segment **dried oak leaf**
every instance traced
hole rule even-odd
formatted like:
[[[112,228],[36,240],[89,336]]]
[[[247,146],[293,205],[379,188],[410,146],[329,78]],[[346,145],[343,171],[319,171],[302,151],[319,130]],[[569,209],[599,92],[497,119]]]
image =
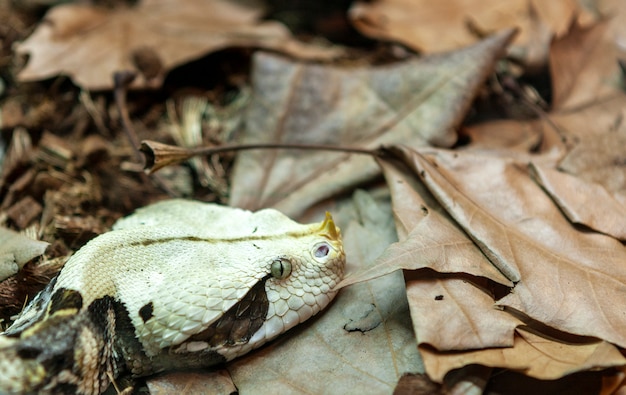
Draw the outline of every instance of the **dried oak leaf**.
[[[216,50],[236,46],[265,48],[287,53],[293,56],[308,59],[330,58],[338,55],[340,51],[336,48],[324,48],[304,44],[295,40],[281,23],[269,21],[259,22],[263,10],[257,7],[249,7],[237,2],[222,0],[143,0],[135,7],[109,10],[81,4],[58,5],[49,11],[42,22],[28,39],[17,46],[17,52],[31,55],[27,65],[19,74],[19,79],[23,81],[39,80],[61,74],[69,75],[76,83],[86,89],[112,89],[112,76],[114,72],[125,70],[137,71],[141,78],[136,78],[133,84],[134,88],[152,88],[160,86],[165,74],[172,68]]]

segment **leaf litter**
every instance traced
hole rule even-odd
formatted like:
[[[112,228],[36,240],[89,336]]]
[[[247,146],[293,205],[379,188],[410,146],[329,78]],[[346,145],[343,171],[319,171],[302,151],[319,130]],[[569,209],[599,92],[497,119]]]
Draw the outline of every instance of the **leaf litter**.
[[[252,99],[244,113],[245,128],[237,138],[241,142],[333,144],[369,148],[375,157],[279,150],[240,153],[232,176],[230,204],[248,208],[275,207],[298,219],[318,216],[325,210],[332,210],[344,232],[349,259],[348,275],[338,298],[326,313],[264,348],[232,363],[211,375],[166,376],[149,380],[150,391],[183,391],[250,392],[269,387],[289,393],[350,392],[390,394],[407,373],[426,373],[442,393],[488,392],[509,386],[507,392],[572,388],[591,393],[611,393],[624,380],[624,334],[620,300],[625,291],[624,208],[626,201],[622,75],[618,62],[621,12],[614,18],[589,22],[589,13],[574,1],[514,3],[494,20],[492,10],[475,6],[472,12],[457,7],[458,15],[470,16],[470,26],[437,10],[433,17],[451,35],[420,25],[421,32],[409,32],[403,23],[380,24],[394,8],[427,14],[413,3],[382,1],[355,4],[350,15],[358,29],[373,37],[401,41],[414,48],[438,51],[476,42],[487,31],[517,25],[522,29],[514,43],[509,29],[467,48],[422,58],[406,55],[380,66],[314,64],[267,53],[256,53],[251,67]],[[185,35],[207,30],[181,30],[175,41],[189,46],[155,48],[140,29],[133,31],[130,48],[103,46],[102,54],[118,53],[103,63],[88,53],[99,46],[76,37],[98,40],[129,22],[149,27],[136,12],[142,8],[104,10],[74,5],[54,7],[32,38],[19,48],[32,56],[20,78],[34,80],[62,73],[70,75],[82,88],[110,89],[110,70],[133,69],[141,75],[134,87],[158,88],[171,68],[225,46],[267,47],[300,59],[332,59],[343,51],[297,43],[283,27],[259,19],[259,10],[215,1],[216,28],[227,37],[221,42],[206,40],[201,44]],[[510,57],[520,58],[527,69],[549,63],[553,95],[549,112],[544,113],[522,93],[514,102],[530,108],[537,118],[472,120],[470,104],[500,75],[506,48]],[[34,208],[39,201],[18,199],[24,189],[10,183],[27,163],[16,161],[3,181],[9,183],[11,202]],[[168,1],[142,1],[157,22]],[[380,188],[382,174],[391,195],[391,211]],[[31,224],[42,212],[32,211],[34,217],[10,224],[21,228]],[[619,8],[614,1],[597,1],[601,11]],[[356,186],[367,187],[370,193],[351,193]],[[190,0],[181,5],[181,13],[189,11]],[[96,60],[90,67],[83,67],[85,59]]]
[[[381,67],[333,67],[301,63],[265,54],[256,55],[253,66],[251,102],[247,112],[245,130],[241,143],[275,142],[284,143],[332,144],[366,148],[374,148],[382,144],[406,143],[415,146],[433,145],[450,147],[457,140],[455,131],[471,101],[495,64],[514,32],[508,29],[463,50],[421,59],[410,59]],[[299,216],[314,203],[369,181],[380,175],[378,167],[369,157],[332,153],[307,153],[277,150],[239,153],[233,173],[231,204],[250,209],[271,206],[293,216]]]
[[[326,48],[304,44],[294,39],[283,25],[274,21],[259,21],[263,11],[260,2],[251,6],[223,0],[198,1],[194,0],[144,0],[136,7],[122,7],[111,10],[77,3],[57,6],[50,10],[44,20],[28,39],[18,45],[17,52],[31,54],[27,67],[20,72],[19,77],[22,81],[38,80],[60,74],[67,74],[79,85],[88,90],[112,89],[113,85],[112,77],[114,72],[125,70],[136,71],[141,77],[134,82],[135,88],[155,88],[160,86],[166,74],[171,68],[220,49],[236,46],[254,47],[278,50],[297,57],[312,59],[328,59],[338,56],[342,51],[338,48]]]

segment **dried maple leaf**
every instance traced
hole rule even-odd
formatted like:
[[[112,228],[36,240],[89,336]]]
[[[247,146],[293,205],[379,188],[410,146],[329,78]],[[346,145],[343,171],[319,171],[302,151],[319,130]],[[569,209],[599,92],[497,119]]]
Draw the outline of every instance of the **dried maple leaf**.
[[[471,47],[445,54],[419,59],[414,59],[378,67],[344,67],[304,64],[265,54],[257,54],[253,66],[253,96],[247,115],[243,143],[300,143],[342,145],[374,149],[382,144],[404,143],[413,146],[435,145],[450,147],[457,139],[455,128],[464,118],[473,98],[513,35],[510,29],[492,36]],[[339,153],[266,150],[239,154],[233,174],[231,205],[253,209],[272,206],[295,217],[317,202],[379,176],[380,170],[370,157]]]
[[[544,379],[554,379],[578,371],[624,365],[626,360],[612,343],[622,346],[624,338],[620,331],[621,309],[610,296],[623,293],[626,274],[619,264],[626,259],[624,245],[609,237],[577,230],[562,215],[559,210],[531,179],[513,160],[481,155],[473,152],[450,152],[442,150],[423,150],[427,157],[409,149],[394,148],[390,151],[405,161],[422,183],[415,183],[407,173],[399,174],[397,165],[387,157],[381,161],[394,198],[394,210],[397,226],[406,246],[420,245],[420,238],[430,238],[434,249],[443,238],[439,232],[420,227],[432,213],[440,210],[429,196],[430,192],[496,268],[516,283],[511,293],[498,296],[489,291],[488,283],[466,275],[445,275],[415,271],[408,273],[407,292],[412,319],[427,372],[432,379],[440,382],[448,371],[472,364],[476,364],[520,370],[531,376]],[[489,272],[463,264],[464,250],[452,246],[437,259],[422,258],[419,248],[402,250],[392,245],[377,263],[385,269],[426,267],[449,273],[472,272],[473,276]],[[521,326],[539,322],[557,330],[602,339],[594,341],[561,333],[530,333]],[[524,314],[518,317],[493,307],[506,306]],[[422,201],[412,196],[426,196]]]
[[[30,54],[29,62],[19,75],[21,81],[37,80],[61,74],[69,75],[76,83],[86,89],[109,89],[113,87],[112,76],[114,72],[125,70],[137,71],[141,77],[135,80],[133,87],[159,87],[166,73],[171,68],[223,48],[237,46],[265,48],[284,52],[294,56],[309,59],[336,57],[340,52],[337,48],[324,48],[306,45],[295,40],[282,24],[270,21],[258,22],[263,11],[258,7],[249,7],[236,2],[221,0],[143,0],[135,7],[110,10],[79,4],[59,5],[50,10],[33,34],[16,48],[17,52]]]
[[[512,292],[498,301],[497,305],[510,307],[546,325],[565,332],[602,339],[621,346],[626,346],[626,336],[619,328],[626,324],[622,308],[613,301],[626,291],[626,269],[623,264],[626,260],[626,248],[616,239],[597,233],[580,231],[570,224],[558,208],[529,177],[527,171],[521,169],[506,159],[488,158],[467,154],[438,152],[435,158],[426,159],[414,151],[402,150],[398,152],[414,170],[455,220],[475,242],[494,265],[516,284]]]

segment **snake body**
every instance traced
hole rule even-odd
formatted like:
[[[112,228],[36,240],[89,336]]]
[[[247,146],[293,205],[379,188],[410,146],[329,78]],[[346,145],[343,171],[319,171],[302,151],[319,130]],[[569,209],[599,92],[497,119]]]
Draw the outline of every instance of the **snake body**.
[[[302,225],[271,209],[252,212],[210,204],[181,200],[171,200],[151,205],[116,223],[113,230],[92,240],[69,259],[60,274],[39,294],[33,299],[7,331],[0,336],[0,393],[65,393],[98,394],[104,391],[112,381],[121,376],[138,377],[169,370],[208,367],[233,359],[261,345],[322,310],[335,296],[334,286],[343,276],[345,260],[340,233],[329,214],[322,223]]]

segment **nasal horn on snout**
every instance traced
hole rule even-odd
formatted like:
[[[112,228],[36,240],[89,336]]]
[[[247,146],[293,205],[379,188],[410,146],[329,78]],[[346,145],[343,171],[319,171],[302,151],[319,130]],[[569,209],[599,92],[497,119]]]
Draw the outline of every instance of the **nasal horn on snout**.
[[[319,235],[323,236],[332,241],[339,241],[341,237],[341,232],[339,228],[335,224],[333,220],[332,215],[328,212],[326,212],[326,216],[324,221],[322,222],[318,232]]]

